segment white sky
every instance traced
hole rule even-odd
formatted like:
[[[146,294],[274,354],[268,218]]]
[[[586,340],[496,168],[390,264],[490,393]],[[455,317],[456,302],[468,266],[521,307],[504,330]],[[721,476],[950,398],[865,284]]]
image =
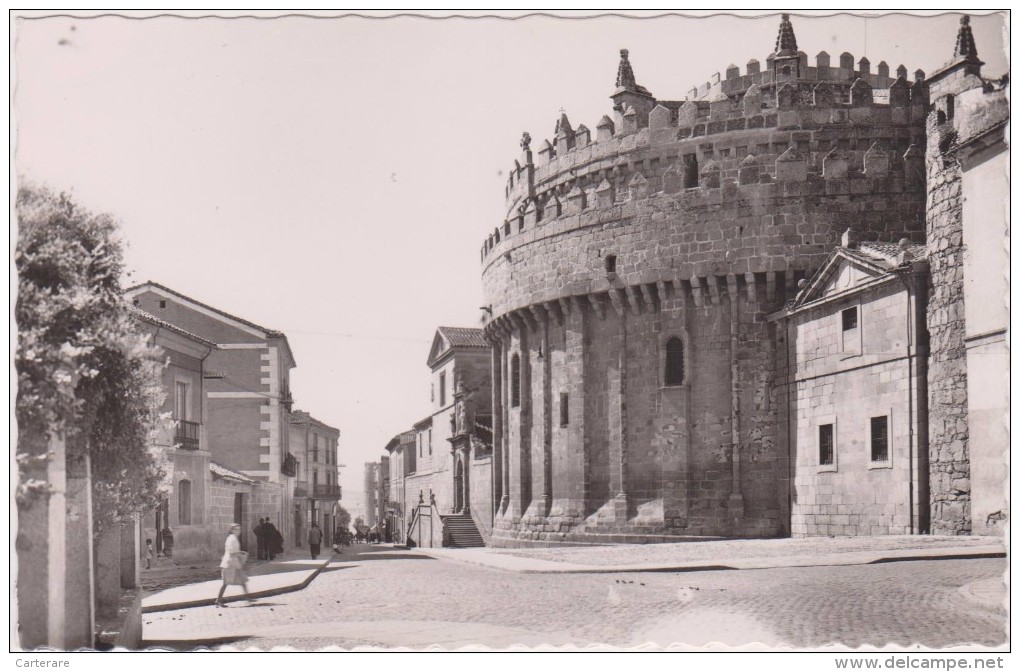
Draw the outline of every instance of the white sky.
[[[779,18],[758,19],[723,16],[708,18],[487,19],[361,18],[201,19],[49,18],[17,21],[15,56],[16,169],[24,178],[72,193],[85,206],[120,218],[132,283],[150,279],[267,327],[286,331],[297,358],[291,382],[298,407],[341,429],[342,484],[350,492],[362,490],[363,462],[378,459],[387,440],[429,413],[427,353],[436,326],[479,326],[481,300],[479,251],[483,238],[502,222],[505,172],[518,155],[521,131],[531,132],[534,148],[551,135],[561,106],[574,124],[593,128],[609,112],[620,48],[628,48],[638,82],[661,99],[683,99],[686,91],[732,64],[765,59],[774,46]],[[835,63],[842,51],[870,58],[873,71],[881,60],[931,73],[952,56],[959,16],[813,17],[793,14],[799,48],[810,56],[826,49]],[[1001,15],[971,20],[986,77],[1006,72]]]

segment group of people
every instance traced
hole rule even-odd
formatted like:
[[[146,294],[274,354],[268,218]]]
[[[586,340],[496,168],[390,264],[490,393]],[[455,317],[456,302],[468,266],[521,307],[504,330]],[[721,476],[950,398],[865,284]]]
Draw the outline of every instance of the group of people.
[[[269,518],[260,518],[259,523],[253,530],[256,539],[257,559],[262,560],[273,560],[276,556],[284,552],[284,540],[282,535]]]

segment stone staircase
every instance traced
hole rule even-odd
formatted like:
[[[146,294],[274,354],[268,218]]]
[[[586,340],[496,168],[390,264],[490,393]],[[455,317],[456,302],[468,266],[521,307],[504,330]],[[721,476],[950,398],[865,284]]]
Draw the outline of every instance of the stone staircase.
[[[448,535],[448,547],[457,548],[485,547],[485,543],[470,514],[463,514],[442,515],[443,526]]]

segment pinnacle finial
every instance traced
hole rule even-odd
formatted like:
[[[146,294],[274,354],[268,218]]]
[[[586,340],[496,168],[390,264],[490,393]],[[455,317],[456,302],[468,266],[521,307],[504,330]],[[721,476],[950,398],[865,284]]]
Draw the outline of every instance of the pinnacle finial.
[[[520,145],[523,151],[527,151],[530,149],[531,137],[529,132],[525,131],[522,135]]]
[[[616,83],[617,88],[635,89],[637,85],[633,69],[629,61],[629,50],[625,49],[620,49],[620,62],[618,68]]]
[[[797,55],[798,48],[793,28],[789,14],[781,14],[781,21],[777,38],[775,52],[778,55],[788,56],[789,55]]]
[[[963,15],[960,20],[960,27],[958,31],[954,53],[954,58],[963,58],[976,59],[978,55],[970,23],[970,17],[967,15]]]

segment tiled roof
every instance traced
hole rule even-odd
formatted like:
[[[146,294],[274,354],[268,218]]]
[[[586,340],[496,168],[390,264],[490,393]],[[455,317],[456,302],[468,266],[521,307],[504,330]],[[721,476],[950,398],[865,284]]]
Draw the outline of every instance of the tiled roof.
[[[197,300],[153,281],[148,281],[128,288],[124,291],[127,293],[150,286],[154,287],[194,304],[215,312],[227,318],[246,325],[255,329],[265,332],[268,338],[280,338],[284,337],[282,332],[270,329],[249,321]]]
[[[226,318],[263,332],[266,334],[266,338],[277,338],[283,340],[291,357],[292,362],[296,365],[296,361],[294,357],[287,338],[284,332],[267,328],[226,312],[222,310],[201,302],[158,283],[151,281],[147,281],[123,290],[125,294],[148,287],[153,287],[193,304],[214,312]]]
[[[174,332],[194,340],[213,347],[217,347],[214,342],[180,328],[149,313],[136,307],[132,306],[131,311],[137,319]]]
[[[896,265],[899,254],[905,249],[909,254],[911,259],[917,260],[927,258],[927,248],[924,244],[908,243],[904,248],[898,243],[891,243],[867,241],[859,243],[857,250],[861,253],[878,260],[883,261],[889,264]]]
[[[209,462],[210,471],[214,477],[230,481],[249,484],[257,483],[258,481],[238,472],[213,462]]]
[[[290,414],[289,421],[293,424],[300,424],[309,423],[314,424],[326,429],[339,433],[339,429],[328,424],[314,417],[309,413],[295,408]]]
[[[452,327],[439,327],[438,330],[450,344],[450,347],[473,347],[486,348],[490,347],[484,339],[482,329],[474,328]]]

